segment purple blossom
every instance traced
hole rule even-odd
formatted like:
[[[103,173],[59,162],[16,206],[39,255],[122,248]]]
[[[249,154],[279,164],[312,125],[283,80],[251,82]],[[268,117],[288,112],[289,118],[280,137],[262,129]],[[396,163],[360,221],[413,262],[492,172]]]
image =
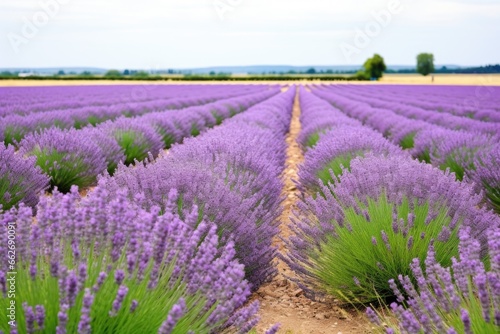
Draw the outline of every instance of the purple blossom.
[[[35,319],[39,329],[43,329],[44,328],[45,318],[45,309],[43,305],[36,305],[35,310]]]
[[[281,325],[278,323],[273,325],[267,330],[266,330],[265,334],[276,334],[279,329]]]
[[[120,310],[122,306],[123,301],[128,292],[128,287],[124,285],[120,285],[120,286],[117,293],[112,305],[112,309],[110,312],[110,317],[113,317],[117,315],[117,314]]]
[[[91,333],[91,321],[90,317],[91,307],[94,301],[94,296],[91,292],[91,290],[87,288],[84,293],[83,301],[83,305],[81,311],[81,315],[80,320],[78,324],[78,333]]]
[[[132,300],[132,302],[130,308],[130,313],[136,312],[134,311],[137,309],[138,305],[139,304],[137,300]]]
[[[179,320],[185,314],[186,310],[186,305],[184,299],[179,299],[179,301],[173,306],[168,315],[167,320],[163,323],[158,332],[160,334],[169,334],[173,332],[174,328]]]
[[[30,306],[25,302],[22,304],[26,319],[26,327],[27,333],[31,334],[35,332],[35,325],[36,317],[32,307]]]
[[[375,324],[379,325],[381,324],[380,319],[373,309],[370,307],[369,306],[366,310],[366,314],[371,322]]]

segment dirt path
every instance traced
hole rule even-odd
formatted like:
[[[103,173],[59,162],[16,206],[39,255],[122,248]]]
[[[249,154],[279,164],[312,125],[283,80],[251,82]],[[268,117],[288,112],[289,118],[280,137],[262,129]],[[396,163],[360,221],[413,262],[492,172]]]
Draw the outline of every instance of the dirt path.
[[[277,259],[278,274],[273,281],[263,286],[254,294],[253,299],[260,301],[261,305],[260,315],[261,321],[257,328],[257,333],[264,333],[272,324],[281,323],[280,333],[286,334],[343,333],[368,333],[371,327],[352,310],[345,310],[335,305],[314,302],[304,297],[301,290],[293,283],[286,279],[286,276],[294,276],[287,265],[281,260]],[[299,99],[297,94],[294,105],[290,130],[286,140],[288,145],[286,167],[283,174],[285,199],[284,206],[284,211],[281,217],[281,236],[287,239],[291,234],[289,227],[291,210],[296,204],[298,191],[292,180],[297,180],[298,166],[303,160],[302,152],[296,140],[301,128],[299,119],[300,113]],[[286,253],[285,244],[277,237],[274,242],[278,246],[281,253]]]

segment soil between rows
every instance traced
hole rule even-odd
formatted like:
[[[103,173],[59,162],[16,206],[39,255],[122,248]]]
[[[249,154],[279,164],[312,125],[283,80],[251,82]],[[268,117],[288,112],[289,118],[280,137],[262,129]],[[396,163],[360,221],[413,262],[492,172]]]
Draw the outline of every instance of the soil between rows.
[[[296,284],[286,278],[295,276],[288,266],[280,258],[276,259],[278,274],[271,282],[264,285],[252,296],[252,300],[259,300],[261,307],[259,314],[261,320],[257,328],[257,333],[264,333],[271,326],[276,323],[281,323],[279,333],[294,334],[319,333],[371,333],[372,326],[355,309],[345,309],[334,303],[323,303],[312,301],[304,296]],[[290,129],[286,139],[287,145],[287,159],[283,177],[284,186],[283,193],[286,197],[284,204],[284,210],[280,220],[280,237],[287,239],[292,233],[289,227],[291,214],[296,204],[299,192],[292,180],[298,180],[298,166],[303,160],[303,154],[296,140],[301,129],[300,120],[300,108],[299,99],[297,93],[294,104]],[[277,236],[273,242],[278,248],[280,253],[285,254],[286,250],[284,242]]]

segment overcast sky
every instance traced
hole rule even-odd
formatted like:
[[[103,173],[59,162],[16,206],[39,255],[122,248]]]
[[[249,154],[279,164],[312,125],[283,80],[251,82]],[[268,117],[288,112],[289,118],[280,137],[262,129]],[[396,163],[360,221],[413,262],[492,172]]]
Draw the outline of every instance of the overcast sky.
[[[389,65],[412,65],[418,52],[433,52],[437,64],[478,65],[500,63],[500,0],[244,0],[0,0],[0,67],[41,67],[90,66],[110,68],[177,68],[234,65],[347,65],[360,64],[375,52],[381,54]],[[41,3],[52,3],[48,16],[42,9]],[[380,15],[378,24],[374,13],[390,13],[390,15]]]

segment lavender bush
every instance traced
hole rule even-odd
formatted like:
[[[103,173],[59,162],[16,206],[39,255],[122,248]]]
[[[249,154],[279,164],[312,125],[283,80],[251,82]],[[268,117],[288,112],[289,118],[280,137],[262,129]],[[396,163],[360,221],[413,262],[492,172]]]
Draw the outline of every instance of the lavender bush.
[[[155,158],[163,147],[163,140],[155,131],[151,126],[138,123],[137,120],[128,118],[121,118],[111,122],[106,122],[98,127],[99,131],[105,131],[109,136],[113,137],[124,151],[125,155],[125,164],[132,164],[135,160],[140,161],[144,160],[150,152]]]
[[[43,174],[40,168],[35,166],[36,159],[33,157],[23,158],[21,154],[16,154],[14,147],[10,145],[7,147],[0,143],[0,209],[7,210],[21,202],[27,206],[34,207],[38,201],[38,195],[43,191],[48,188],[49,180],[47,176]]]
[[[103,155],[106,161],[107,167],[107,172],[111,175],[113,174],[119,163],[125,161],[125,157],[124,150],[113,137],[110,136],[105,132],[98,128],[88,127],[81,130],[81,135],[89,138],[100,148]]]
[[[394,316],[398,321],[398,325],[394,328],[386,328],[387,333],[399,332],[412,334],[427,333],[465,333],[469,334],[492,333],[500,333],[500,226],[491,227],[488,236],[489,262],[486,266],[482,261],[480,242],[473,238],[469,228],[464,228],[460,232],[459,258],[453,258],[451,267],[443,267],[436,259],[436,254],[434,248],[430,247],[425,263],[425,270],[421,265],[419,258],[414,259],[410,266],[415,282],[408,275],[398,275],[398,281],[392,279],[388,282],[398,297],[397,302],[391,304],[391,318],[382,316],[386,324],[391,324]],[[380,318],[372,308],[367,308],[367,314],[374,323],[380,326],[382,322]]]
[[[500,146],[498,143],[497,145],[488,150],[478,153],[475,157],[475,162],[476,170],[474,173],[473,178],[478,184],[483,186],[484,192],[487,200],[491,208],[500,214]]]
[[[439,141],[435,146],[430,156],[430,162],[434,165],[444,170],[448,168],[453,172],[454,172],[458,180],[463,180],[465,176],[470,178],[476,169],[475,162],[475,155],[482,152],[488,151],[495,141],[489,136],[476,133],[456,132],[453,136],[449,136],[446,140]]]
[[[20,144],[20,150],[19,154],[36,157],[36,163],[50,178],[50,184],[52,188],[56,187],[63,192],[68,192],[73,184],[83,188],[95,184],[97,179],[97,175],[104,172],[107,168],[107,164],[104,156],[98,145],[82,132],[74,129],[68,130],[63,130],[55,128],[51,128],[38,133],[34,133],[27,135]]]
[[[230,241],[220,249],[215,225],[202,221],[193,228],[193,221],[197,219],[197,212],[186,213],[183,221],[172,212],[177,194],[174,189],[169,192],[163,215],[158,216],[158,207],[147,212],[139,207],[144,196],[137,195],[131,203],[123,192],[118,192],[112,201],[108,201],[108,195],[104,189],[98,187],[91,197],[80,198],[77,187],[73,187],[71,193],[64,195],[55,191],[52,197],[42,197],[34,224],[30,212],[25,206],[0,214],[0,222],[4,231],[16,229],[16,299],[7,296],[8,263],[5,257],[0,271],[1,307],[6,311],[13,299],[16,304],[16,330],[20,333],[156,333],[203,333],[227,331],[244,333],[250,330],[258,320],[255,315],[258,309],[257,303],[242,308],[250,292],[250,286],[244,279],[243,266],[234,260],[234,243]],[[13,331],[6,314],[2,312],[0,328],[3,332]],[[7,252],[7,233],[3,233],[2,251]]]
[[[321,190],[321,185],[326,185],[334,180],[334,178],[340,176],[344,169],[349,170],[351,160],[359,156],[363,156],[369,153],[386,156],[403,155],[403,151],[398,147],[394,145],[374,131],[364,127],[358,126],[343,126],[325,133],[317,145],[307,151],[304,158],[304,163],[300,166],[299,173],[300,185],[307,191],[315,193]]]
[[[460,225],[470,227],[472,235],[486,245],[485,231],[489,227],[499,223],[499,217],[478,207],[481,198],[469,184],[457,182],[453,174],[443,172],[429,165],[399,156],[383,157],[370,156],[363,159],[358,158],[351,161],[351,172],[345,171],[336,183],[323,186],[324,196],[308,197],[300,204],[293,228],[295,235],[288,240],[290,252],[287,258],[288,263],[299,275],[306,290],[315,289],[351,302],[366,302],[393,297],[393,292],[387,284],[388,280],[400,274],[409,275],[408,263],[414,258],[424,259],[429,245],[434,241],[436,260],[443,265],[449,265],[452,257],[457,255],[457,230]]]

